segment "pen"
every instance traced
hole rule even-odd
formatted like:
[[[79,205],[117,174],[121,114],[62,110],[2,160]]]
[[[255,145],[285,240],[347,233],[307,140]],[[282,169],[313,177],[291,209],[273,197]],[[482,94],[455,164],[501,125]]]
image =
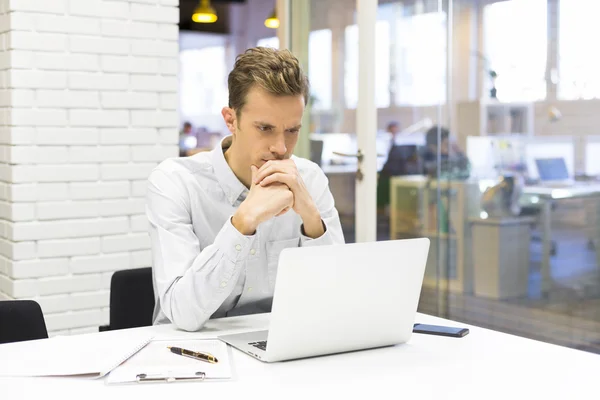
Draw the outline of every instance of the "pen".
[[[197,352],[176,347],[172,347],[168,346],[167,348],[173,353],[179,355],[185,356],[196,359],[208,362],[213,364],[218,362],[217,358],[210,354],[209,353]]]

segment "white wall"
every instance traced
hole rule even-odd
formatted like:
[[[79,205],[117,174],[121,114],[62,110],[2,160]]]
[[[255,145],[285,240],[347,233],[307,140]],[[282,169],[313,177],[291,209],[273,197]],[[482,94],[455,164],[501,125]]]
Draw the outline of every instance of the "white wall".
[[[160,160],[177,154],[178,128],[177,100],[178,0],[0,0],[0,108],[0,162],[0,219],[0,298],[33,298],[41,304],[48,328],[53,334],[96,331],[99,325],[108,323],[109,280],[115,270],[151,266],[144,202],[146,180],[150,171]]]

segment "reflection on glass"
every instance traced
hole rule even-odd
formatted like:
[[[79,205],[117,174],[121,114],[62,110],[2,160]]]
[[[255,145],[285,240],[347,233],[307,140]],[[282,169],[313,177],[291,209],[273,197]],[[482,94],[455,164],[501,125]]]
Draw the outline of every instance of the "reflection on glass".
[[[397,105],[413,105],[418,106],[444,104],[446,99],[446,12],[429,12],[429,13],[398,17],[396,23],[395,52],[396,78],[395,99]]]
[[[546,83],[545,79],[547,56],[547,0],[512,0],[495,3],[485,6],[483,23],[484,33],[484,58],[490,63],[485,67],[494,71],[498,74],[495,83],[497,91],[497,98],[503,101],[532,101],[546,98]]]
[[[592,37],[600,37],[600,25],[597,20],[600,13],[600,2],[585,0],[559,1],[559,30],[558,67],[559,76],[558,87],[558,98],[566,100],[600,98],[600,52],[591,50],[582,44],[587,42]]]
[[[390,94],[389,90],[390,80],[390,42],[389,23],[386,21],[377,21],[376,28],[376,65],[375,86],[376,90],[375,95],[375,103],[378,108],[387,108],[390,104]],[[345,72],[344,83],[346,108],[356,108],[358,101],[358,25],[350,25],[345,28]]]

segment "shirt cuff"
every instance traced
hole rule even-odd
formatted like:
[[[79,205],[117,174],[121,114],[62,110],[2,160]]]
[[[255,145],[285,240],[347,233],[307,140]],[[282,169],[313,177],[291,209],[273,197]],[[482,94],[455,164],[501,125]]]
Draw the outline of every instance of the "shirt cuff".
[[[333,241],[329,232],[330,231],[327,227],[324,221],[322,221],[323,227],[325,231],[324,234],[317,238],[312,238],[305,235],[304,228],[301,224],[301,230],[300,247],[318,246],[325,245],[333,244]]]
[[[235,263],[236,263],[248,257],[250,250],[257,235],[252,235],[248,236],[241,233],[232,225],[230,217],[215,238],[214,244],[216,245],[218,249],[222,251],[226,258]]]

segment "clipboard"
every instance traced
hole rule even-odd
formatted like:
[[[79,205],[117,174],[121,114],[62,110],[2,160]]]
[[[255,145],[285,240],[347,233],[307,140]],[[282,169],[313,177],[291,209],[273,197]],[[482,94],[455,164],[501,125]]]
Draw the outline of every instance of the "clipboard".
[[[144,383],[171,383],[183,381],[219,381],[233,378],[230,360],[230,351],[225,343],[216,339],[184,339],[180,338],[168,339],[152,340],[146,347],[110,373],[105,381],[107,385],[117,384]],[[195,351],[207,352],[213,354],[219,361],[215,364],[210,363],[172,353],[168,350],[167,346],[179,347]]]
[[[204,381],[206,378],[206,374],[200,371],[196,371],[187,376],[183,376],[182,374],[178,374],[175,376],[169,373],[163,374],[158,374],[150,375],[143,373],[136,375],[136,383],[150,383],[165,382],[170,383],[178,381]]]

